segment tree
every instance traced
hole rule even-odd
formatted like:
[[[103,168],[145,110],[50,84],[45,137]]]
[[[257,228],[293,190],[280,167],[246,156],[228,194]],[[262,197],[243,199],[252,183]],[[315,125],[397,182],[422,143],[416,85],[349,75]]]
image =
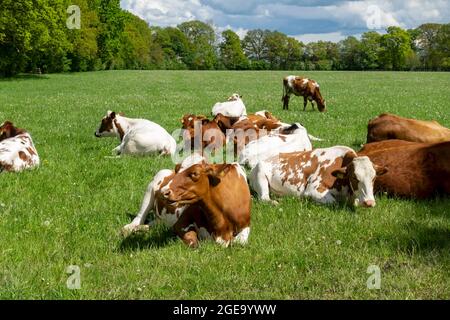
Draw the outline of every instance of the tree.
[[[380,64],[379,57],[381,49],[380,45],[381,39],[381,35],[375,31],[371,31],[363,34],[361,40],[362,61],[362,65],[364,70],[374,70],[380,68]]]
[[[124,13],[120,7],[120,0],[99,0],[98,14],[101,22],[100,33],[98,37],[99,54],[104,65],[104,69],[115,69],[124,67],[124,63],[120,56],[121,36],[124,30],[125,24],[125,17]]]
[[[65,25],[66,9],[65,0],[24,0],[20,1],[8,0],[2,0],[0,3],[0,74],[6,76],[11,76],[20,72],[29,71],[35,68],[40,68],[45,72],[57,72],[64,71],[66,64],[66,53],[70,46],[65,33]]]
[[[381,37],[381,45],[380,60],[384,68],[388,70],[403,70],[406,65],[406,59],[411,53],[411,40],[410,36],[407,31],[404,30],[399,27],[389,27],[386,34]]]
[[[180,24],[178,27],[186,36],[190,43],[192,55],[189,67],[193,69],[214,69],[217,64],[217,57],[214,46],[215,44],[216,38],[214,30],[210,25],[200,21],[191,21]]]
[[[68,51],[67,55],[71,62],[71,66],[70,67],[71,71],[92,71],[101,68],[101,62],[98,56],[98,51],[97,38],[99,34],[99,29],[100,23],[96,10],[89,5],[88,0],[72,0],[73,4],[78,5],[82,14],[81,25],[81,29],[66,29],[68,39],[72,46],[71,50]]]
[[[436,47],[438,51],[441,58],[440,67],[445,70],[450,70],[450,24],[444,24],[440,29],[436,37],[437,47]]]
[[[265,40],[270,31],[266,30],[257,29],[255,30],[251,30],[247,33],[242,42],[242,45],[244,52],[248,58],[253,61],[263,61],[266,56],[268,50],[266,46]]]
[[[241,42],[237,34],[231,30],[227,30],[222,33],[223,42],[220,45],[220,55],[221,61],[226,68],[230,70],[240,70],[247,69],[249,65],[248,60],[243,51],[241,46]]]
[[[147,22],[132,14],[127,12],[125,15],[125,25],[123,34],[121,36],[121,43],[120,56],[124,63],[124,67],[128,69],[147,69],[151,62],[150,51],[152,34]]]
[[[351,36],[343,40],[339,43],[340,51],[340,57],[341,67],[346,70],[360,70],[364,69],[363,60],[362,44],[359,40],[352,36]]]

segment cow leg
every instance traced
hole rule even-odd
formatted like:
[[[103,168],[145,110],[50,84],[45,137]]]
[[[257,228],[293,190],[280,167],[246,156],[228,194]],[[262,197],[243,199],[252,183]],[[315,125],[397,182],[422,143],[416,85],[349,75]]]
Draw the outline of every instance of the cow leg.
[[[303,111],[306,111],[307,104],[308,100],[307,97],[304,97],[304,106]]]
[[[241,245],[245,245],[248,243],[248,239],[250,232],[250,227],[245,227],[247,228],[242,229],[234,238],[232,241],[232,244],[237,243]]]
[[[174,225],[173,229],[176,234],[185,244],[191,248],[197,248],[199,244],[195,219],[193,212],[185,212]]]
[[[151,209],[154,208],[155,202],[155,191],[159,186],[165,177],[172,174],[172,170],[161,170],[149,184],[146,191],[139,211],[137,215],[130,224],[125,225],[122,230],[124,235],[127,235],[133,232],[138,230],[140,226],[144,224],[148,214]],[[149,224],[149,226],[143,229],[147,229],[155,224],[155,220],[152,220]]]
[[[249,178],[250,185],[252,188],[258,195],[261,200],[271,202],[274,204],[278,204],[278,202],[270,200],[270,191],[269,182],[265,172],[263,163],[259,162],[256,166],[252,171]]]
[[[283,110],[288,110],[289,107],[290,95],[291,94],[287,93],[283,96]]]

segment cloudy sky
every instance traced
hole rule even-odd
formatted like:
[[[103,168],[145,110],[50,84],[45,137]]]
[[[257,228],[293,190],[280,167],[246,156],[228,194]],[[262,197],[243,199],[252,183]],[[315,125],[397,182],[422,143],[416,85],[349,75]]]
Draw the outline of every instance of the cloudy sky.
[[[383,31],[387,26],[395,25],[407,28],[412,28],[426,22],[446,23],[450,22],[450,0],[363,0],[341,1],[317,0],[121,0],[121,6],[144,19],[151,25],[166,26],[174,26],[185,21],[193,20],[212,21],[219,30],[230,28],[237,32],[241,37],[245,34],[247,30],[259,28],[280,31],[305,42],[321,40],[338,41],[349,35],[359,35],[365,31],[372,30]]]

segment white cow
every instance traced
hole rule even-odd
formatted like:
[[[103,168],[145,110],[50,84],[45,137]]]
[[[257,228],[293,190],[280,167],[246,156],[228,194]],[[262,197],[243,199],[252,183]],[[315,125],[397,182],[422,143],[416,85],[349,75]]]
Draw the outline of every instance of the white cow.
[[[133,119],[125,117],[112,111],[108,111],[106,116],[102,120],[100,127],[95,133],[95,137],[112,137],[116,136],[121,139],[121,144],[112,151],[120,155],[124,154],[133,155],[147,155],[157,153],[165,155],[174,155],[176,148],[176,141],[166,130],[159,125],[151,121],[144,119]]]
[[[219,114],[219,113],[225,116],[230,117],[241,117],[247,115],[246,108],[239,94],[236,93],[229,97],[227,102],[219,102],[214,105],[212,109],[212,115],[215,116]]]
[[[250,168],[254,168],[259,161],[267,159],[282,153],[312,150],[312,145],[306,129],[306,128],[297,123],[287,128],[283,128],[280,132],[275,132],[252,141],[245,146],[239,155],[239,163],[249,166]]]
[[[22,129],[17,128],[10,122],[8,121],[0,126],[0,172],[4,171],[7,172],[18,172],[26,169],[30,169],[39,166],[40,160],[31,137],[29,133]]]

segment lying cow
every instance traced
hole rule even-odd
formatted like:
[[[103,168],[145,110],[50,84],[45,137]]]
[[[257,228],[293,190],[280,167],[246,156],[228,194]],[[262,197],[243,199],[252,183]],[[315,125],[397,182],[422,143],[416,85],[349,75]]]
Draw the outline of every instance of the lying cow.
[[[175,171],[169,170],[163,170],[158,173],[148,187],[140,210],[133,222],[124,227],[123,233],[127,234],[136,230],[143,224],[149,211],[153,210],[157,218],[173,229],[178,236],[190,247],[197,247],[199,239],[212,239],[223,246],[227,246],[233,243],[246,244],[248,240],[250,224],[251,199],[245,173],[238,164],[231,164],[215,165],[207,164],[204,158],[198,155],[194,155],[184,160],[181,165],[177,166]]]
[[[389,169],[387,173],[375,181],[375,191],[380,192],[387,192],[389,195],[402,197],[423,199],[432,197],[437,194],[443,194],[450,195],[450,141],[432,144],[421,143],[398,140],[387,140],[366,144],[358,154],[369,157],[373,163],[380,166],[384,166]]]
[[[212,109],[212,115],[215,116],[220,113],[221,114],[225,116],[234,117],[238,117],[245,116],[247,115],[246,110],[246,108],[242,100],[240,95],[235,93],[230,98],[229,96],[228,101],[224,102],[219,102],[214,105]]]
[[[171,155],[175,153],[176,149],[176,141],[166,130],[156,123],[143,119],[135,119],[127,118],[120,114],[110,111],[108,111],[106,116],[102,120],[100,127],[95,133],[95,137],[117,137],[121,140],[121,144],[112,151],[119,155],[146,155],[158,153],[164,155]]]
[[[26,169],[31,169],[39,166],[40,160],[31,137],[29,133],[23,129],[15,127],[12,122],[7,121],[0,126],[0,172],[19,172]]]
[[[436,143],[446,141],[450,141],[450,129],[444,127],[435,121],[424,121],[405,118],[393,114],[385,113],[369,121],[368,128],[367,143],[392,139],[396,139],[414,142],[431,143]]]
[[[285,195],[311,198],[315,201],[322,204],[331,204],[341,200],[347,200],[355,206],[374,207],[376,203],[373,194],[373,182],[376,176],[384,174],[386,169],[373,165],[367,156],[359,156],[351,149],[347,147],[336,146],[329,148],[309,151],[289,153],[283,153],[260,162],[252,171],[250,177],[250,184],[262,200],[270,201],[270,191],[277,195]]]
[[[271,133],[247,144],[239,154],[239,163],[249,166],[250,168],[254,168],[259,161],[267,159],[282,153],[303,151],[312,150],[312,145],[307,131],[304,127],[297,123],[287,128],[283,128],[277,133]]]
[[[303,96],[304,100],[304,110],[305,112],[308,101],[308,99],[311,103],[314,110],[314,105],[313,101],[317,103],[318,109],[321,113],[326,111],[326,103],[322,96],[320,92],[320,88],[319,84],[315,81],[310,79],[291,75],[284,78],[283,81],[283,95],[282,99],[283,105],[283,109],[288,110],[290,97],[292,93],[297,96]]]

